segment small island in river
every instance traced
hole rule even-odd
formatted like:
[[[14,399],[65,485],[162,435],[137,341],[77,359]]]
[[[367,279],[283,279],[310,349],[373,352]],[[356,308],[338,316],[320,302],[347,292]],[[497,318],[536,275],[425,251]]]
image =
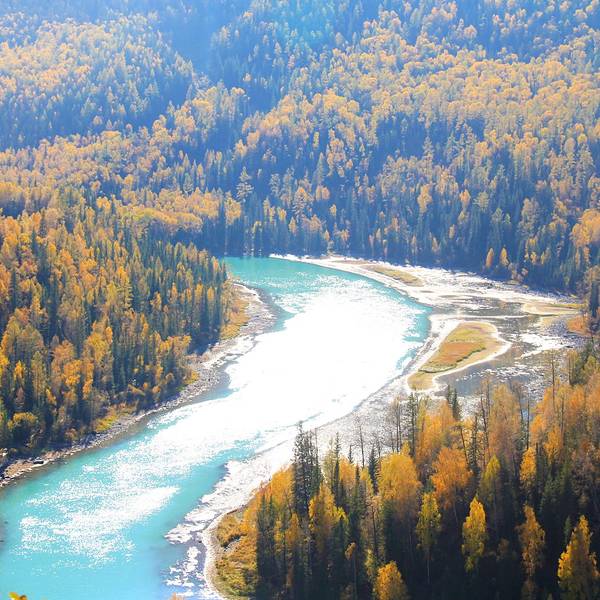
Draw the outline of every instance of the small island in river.
[[[508,344],[498,337],[498,330],[492,323],[477,321],[464,321],[458,325],[444,338],[431,356],[408,379],[409,386],[416,391],[431,390],[435,376],[441,374],[448,374],[487,360],[498,355],[499,351],[508,349]]]

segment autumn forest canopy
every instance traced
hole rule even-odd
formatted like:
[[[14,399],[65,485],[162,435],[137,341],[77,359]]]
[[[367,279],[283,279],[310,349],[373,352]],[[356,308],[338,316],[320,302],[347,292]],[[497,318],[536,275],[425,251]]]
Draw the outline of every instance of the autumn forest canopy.
[[[373,437],[358,430],[350,448],[341,448],[338,437],[321,456],[315,434],[299,430],[291,466],[275,475],[253,498],[244,510],[226,516],[218,528],[218,542],[224,549],[217,563],[223,587],[232,596],[259,598],[407,600],[411,598],[454,599],[472,598],[596,600],[600,594],[600,573],[597,565],[599,505],[600,375],[598,362],[589,348],[572,361],[563,383],[551,386],[529,415],[525,391],[521,385],[487,387],[476,406],[465,409],[452,387],[440,403],[412,395],[406,400],[397,398],[382,415]]]
[[[595,276],[600,235],[598,159],[599,10],[598,2],[446,2],[441,0],[366,2],[203,2],[138,0],[76,3],[68,0],[43,3],[7,0],[0,16],[0,182],[0,201],[5,213],[17,216],[48,206],[50,190],[73,188],[123,203],[140,222],[161,222],[170,232],[219,254],[287,252],[317,254],[329,251],[393,261],[459,267],[554,289],[585,293]]]

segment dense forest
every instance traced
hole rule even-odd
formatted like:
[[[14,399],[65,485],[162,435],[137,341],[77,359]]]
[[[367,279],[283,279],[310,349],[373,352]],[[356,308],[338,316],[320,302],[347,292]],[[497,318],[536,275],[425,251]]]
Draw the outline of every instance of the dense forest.
[[[117,411],[153,407],[190,380],[187,351],[205,348],[219,339],[235,299],[221,256],[284,253],[319,255],[327,253],[470,270],[493,277],[589,297],[589,315],[596,330],[600,323],[600,1],[590,0],[5,0],[0,3],[0,448],[11,454],[33,454],[47,446],[68,444],[102,428]],[[232,515],[220,526],[221,543],[229,549],[218,567],[228,588],[262,598],[398,600],[408,598],[599,598],[600,582],[596,555],[600,550],[600,367],[593,341],[582,353],[568,356],[566,371],[532,407],[519,387],[483,387],[478,404],[464,407],[452,389],[441,404],[416,395],[394,402],[376,438],[342,450],[338,442],[321,458],[312,433],[299,431],[292,466],[263,487],[241,516]]]
[[[192,81],[192,67],[157,39],[143,18],[119,19],[106,25],[50,23],[40,27],[33,43],[14,44],[6,43],[0,46],[0,148],[39,144],[40,139],[74,133],[85,134],[147,123],[160,115],[171,101],[178,104],[183,100]]]
[[[230,593],[263,598],[278,598],[406,600],[410,598],[558,598],[590,600],[600,597],[600,576],[596,556],[600,546],[600,460],[600,366],[594,346],[569,357],[568,372],[557,378],[535,407],[530,407],[521,387],[484,385],[477,405],[465,410],[453,389],[448,390],[446,402],[432,403],[429,398],[413,396],[393,402],[372,439],[366,439],[362,431],[345,454],[336,440],[322,458],[313,433],[300,431],[296,440],[292,466],[278,474],[258,492],[241,515],[229,514],[219,527],[219,541],[226,550],[217,565],[222,582]]]
[[[0,155],[0,178],[21,187],[26,196],[38,187],[70,185],[92,191],[146,212],[174,205],[187,237],[218,254],[287,252],[317,254],[329,251],[381,259],[465,268],[549,288],[585,293],[592,286],[598,261],[600,181],[597,175],[599,155],[599,7],[597,2],[447,2],[440,0],[400,2],[262,2],[204,3],[135,1],[75,3],[65,0],[40,7],[6,4],[1,19],[7,62],[2,78],[23,81],[23,88],[5,98],[7,122],[28,121],[19,136],[8,130],[3,138],[17,144]],[[19,56],[32,50],[37,57],[35,72],[19,77]],[[61,85],[53,85],[56,43],[63,51]],[[76,136],[51,138],[54,133],[65,133],[76,122]],[[62,110],[74,111],[76,118],[66,122]],[[96,39],[93,52],[80,38]],[[34,124],[26,115],[34,108],[38,117]],[[157,116],[170,93],[172,102]]]
[[[156,225],[149,226],[133,221],[121,205],[103,198],[91,201],[74,192],[50,198],[40,210],[24,212],[17,217],[4,217],[0,223],[0,398],[0,447],[33,450],[45,444],[75,441],[81,433],[94,430],[94,424],[112,405],[127,404],[140,408],[153,406],[188,380],[187,349],[204,347],[218,340],[231,292],[226,282],[224,266],[194,245],[168,241],[168,236]]]

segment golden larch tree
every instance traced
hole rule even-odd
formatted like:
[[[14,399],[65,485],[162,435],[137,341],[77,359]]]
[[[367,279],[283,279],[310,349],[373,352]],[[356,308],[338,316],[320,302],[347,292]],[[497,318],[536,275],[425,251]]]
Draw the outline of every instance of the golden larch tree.
[[[401,574],[398,569],[395,562],[390,562],[378,569],[377,575],[374,587],[374,595],[376,600],[409,600],[409,595]]]
[[[470,482],[471,476],[464,454],[461,450],[452,448],[444,447],[440,452],[437,460],[434,465],[434,472],[431,478],[434,488],[435,497],[442,510],[448,511],[452,511],[456,523],[458,523],[457,505],[461,500]]]
[[[470,505],[470,511],[463,525],[463,537],[462,552],[465,559],[465,571],[471,572],[477,569],[478,564],[484,553],[487,539],[486,517],[484,507],[475,496]]]
[[[436,499],[434,493],[424,493],[416,529],[419,546],[422,551],[426,561],[428,581],[430,580],[430,568],[431,556],[433,548],[436,543],[441,527],[441,516],[439,512]]]
[[[382,500],[388,504],[396,518],[405,524],[415,517],[418,510],[419,495],[421,487],[413,460],[406,451],[398,453],[392,453],[382,459],[378,481],[378,486]]]
[[[559,560],[558,575],[562,595],[565,600],[590,600],[598,598],[600,578],[595,554],[590,552],[591,536],[587,519],[582,515],[572,534],[566,549],[562,554]]]

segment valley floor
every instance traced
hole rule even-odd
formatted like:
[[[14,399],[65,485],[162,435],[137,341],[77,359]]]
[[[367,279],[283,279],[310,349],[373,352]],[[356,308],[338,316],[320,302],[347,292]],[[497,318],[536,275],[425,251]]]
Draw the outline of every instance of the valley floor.
[[[409,368],[404,379],[404,390],[436,395],[445,389],[447,384],[463,377],[468,378],[489,368],[505,370],[508,366],[522,365],[525,358],[537,366],[547,358],[546,354],[549,350],[581,346],[582,334],[570,330],[570,325],[580,314],[580,307],[575,298],[533,291],[523,286],[491,280],[468,273],[421,267],[401,266],[333,256],[322,259],[303,259],[309,262],[365,276],[385,284],[432,308],[430,338]],[[463,348],[457,348],[456,342],[467,342]],[[470,333],[466,339],[459,339],[461,334]]]

